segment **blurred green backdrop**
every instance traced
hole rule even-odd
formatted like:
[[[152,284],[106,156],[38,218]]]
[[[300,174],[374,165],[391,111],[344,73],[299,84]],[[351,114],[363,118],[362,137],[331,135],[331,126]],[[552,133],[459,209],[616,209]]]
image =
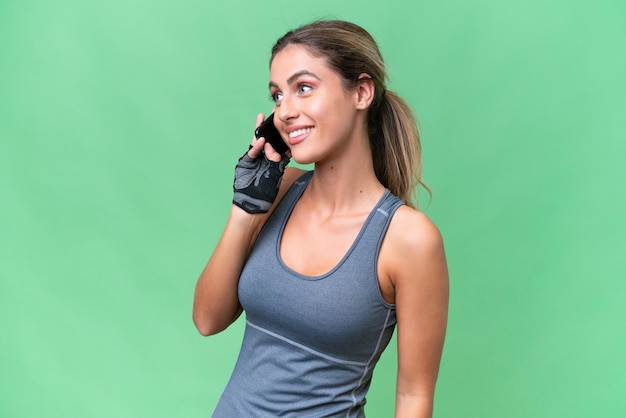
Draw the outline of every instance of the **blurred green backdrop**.
[[[249,142],[257,113],[271,110],[267,89],[269,48],[288,29],[317,18],[342,18],[361,24],[378,40],[390,70],[391,86],[412,104],[421,121],[426,182],[434,189],[434,200],[422,208],[443,230],[451,274],[450,322],[436,397],[435,417],[626,417],[623,395],[626,387],[626,299],[624,163],[626,159],[626,3],[620,0],[503,2],[498,0],[398,1],[376,2],[319,0],[313,3],[197,0],[155,1],[1,0],[0,13],[0,417],[208,417],[233,367],[242,334],[242,320],[217,337],[201,338],[190,321],[194,283],[217,240],[230,206],[233,164]],[[392,417],[396,355],[392,344],[377,367],[367,409],[369,417]]]

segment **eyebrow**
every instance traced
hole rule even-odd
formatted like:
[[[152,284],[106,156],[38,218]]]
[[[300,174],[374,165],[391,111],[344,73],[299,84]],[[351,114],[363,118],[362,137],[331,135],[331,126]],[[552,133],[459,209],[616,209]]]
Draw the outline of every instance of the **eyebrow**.
[[[287,79],[287,84],[290,85],[294,83],[298,78],[304,75],[308,75],[313,77],[318,80],[321,80],[318,76],[311,72],[307,70],[302,70],[295,73]],[[270,81],[269,83],[269,87],[271,88],[273,87],[278,88],[278,85],[275,83]]]

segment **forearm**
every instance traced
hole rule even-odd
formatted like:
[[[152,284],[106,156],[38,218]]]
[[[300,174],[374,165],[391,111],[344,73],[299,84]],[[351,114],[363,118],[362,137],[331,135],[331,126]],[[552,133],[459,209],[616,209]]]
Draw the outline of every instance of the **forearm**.
[[[196,284],[193,308],[193,319],[197,328],[202,335],[210,335],[222,331],[238,318],[241,312],[241,308],[237,293],[238,281],[252,244],[266,216],[262,215],[249,215],[237,207],[233,206],[223,234]]]
[[[432,418],[433,406],[433,402],[432,397],[397,393],[396,396],[396,409],[394,417],[397,418]]]

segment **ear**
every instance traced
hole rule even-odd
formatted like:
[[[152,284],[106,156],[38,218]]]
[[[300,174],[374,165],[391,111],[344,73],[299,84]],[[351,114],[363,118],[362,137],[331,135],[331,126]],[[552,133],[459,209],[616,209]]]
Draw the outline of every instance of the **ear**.
[[[364,73],[359,76],[356,87],[357,109],[362,110],[368,109],[374,99],[375,95],[375,86],[373,80],[368,74]]]

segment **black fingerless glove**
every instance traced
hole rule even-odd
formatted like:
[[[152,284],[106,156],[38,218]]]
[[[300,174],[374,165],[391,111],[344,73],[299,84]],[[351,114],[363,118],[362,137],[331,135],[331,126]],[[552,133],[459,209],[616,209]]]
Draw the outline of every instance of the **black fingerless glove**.
[[[263,152],[256,158],[250,158],[246,152],[239,160],[235,168],[234,189],[233,203],[247,212],[252,214],[268,212],[274,201],[277,195],[284,171],[285,167],[289,163],[289,158],[285,156],[278,162],[268,160]]]

